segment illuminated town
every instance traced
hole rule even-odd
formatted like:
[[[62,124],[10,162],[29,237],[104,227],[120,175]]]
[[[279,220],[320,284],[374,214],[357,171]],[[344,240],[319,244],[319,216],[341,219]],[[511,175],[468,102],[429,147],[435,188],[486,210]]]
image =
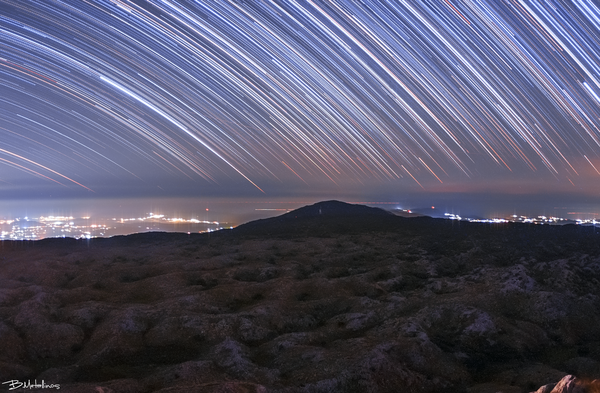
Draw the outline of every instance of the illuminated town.
[[[594,219],[579,219],[575,220],[558,217],[549,217],[541,215],[536,217],[532,217],[513,215],[508,218],[495,218],[483,219],[463,218],[458,215],[447,213],[445,213],[446,218],[454,220],[463,220],[471,222],[490,223],[504,223],[513,222],[545,225],[563,225],[567,224],[588,225],[595,225],[599,222]]]
[[[68,237],[78,239],[87,239],[99,237],[108,237],[127,234],[152,231],[200,233],[213,231],[232,227],[226,223],[215,221],[200,220],[195,218],[171,218],[150,213],[146,217],[128,218],[94,219],[90,217],[54,216],[42,216],[34,218],[27,217],[8,220],[4,219],[0,220],[0,240],[38,240],[46,238]]]

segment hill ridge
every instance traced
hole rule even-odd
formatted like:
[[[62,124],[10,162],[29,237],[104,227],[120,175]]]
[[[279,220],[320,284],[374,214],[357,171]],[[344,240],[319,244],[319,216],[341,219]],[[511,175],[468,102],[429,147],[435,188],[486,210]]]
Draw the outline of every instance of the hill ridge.
[[[390,229],[390,226],[395,226],[404,219],[382,209],[358,204],[352,204],[335,200],[329,200],[302,207],[279,216],[251,221],[234,228],[234,232],[241,235],[266,235],[270,236],[285,235],[299,235],[303,236],[308,234],[321,235],[328,233],[344,233],[360,231],[370,231],[385,228]]]

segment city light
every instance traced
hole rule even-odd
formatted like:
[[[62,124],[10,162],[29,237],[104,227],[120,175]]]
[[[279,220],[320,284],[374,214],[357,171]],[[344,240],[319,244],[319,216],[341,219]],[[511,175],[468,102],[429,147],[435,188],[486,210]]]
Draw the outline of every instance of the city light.
[[[13,220],[0,219],[0,240],[39,240],[45,238],[58,237],[62,238],[67,237],[78,239],[87,239],[153,231],[158,232],[171,232],[196,233],[211,232],[225,228],[231,228],[231,225],[223,225],[218,221],[201,220],[196,217],[189,218],[175,217],[171,218],[161,214],[148,213],[146,217],[130,218],[119,218],[113,217],[106,219],[87,216],[76,218],[69,216],[42,216],[35,218],[17,218]]]

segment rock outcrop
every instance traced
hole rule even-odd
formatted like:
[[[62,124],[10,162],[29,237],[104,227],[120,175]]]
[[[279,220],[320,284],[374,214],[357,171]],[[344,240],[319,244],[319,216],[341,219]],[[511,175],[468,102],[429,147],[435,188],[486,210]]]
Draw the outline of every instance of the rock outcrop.
[[[558,382],[544,385],[534,392],[530,393],[595,393],[600,392],[600,380],[591,380],[579,379],[573,375],[567,375]]]

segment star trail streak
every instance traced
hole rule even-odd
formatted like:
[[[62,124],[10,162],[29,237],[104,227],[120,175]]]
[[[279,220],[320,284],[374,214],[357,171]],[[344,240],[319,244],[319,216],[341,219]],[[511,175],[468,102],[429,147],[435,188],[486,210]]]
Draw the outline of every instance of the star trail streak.
[[[437,0],[425,1],[213,0],[209,1],[127,0],[0,0],[0,176],[3,188],[15,181],[36,184],[40,189],[53,184],[103,193],[116,184],[126,188],[148,183],[161,190],[168,184],[196,184],[198,189],[235,184],[269,194],[319,185],[363,187],[368,184],[392,184],[404,189],[437,187],[454,183],[485,184],[504,179],[542,179],[575,188],[598,182],[600,159],[600,7],[588,0]]]

